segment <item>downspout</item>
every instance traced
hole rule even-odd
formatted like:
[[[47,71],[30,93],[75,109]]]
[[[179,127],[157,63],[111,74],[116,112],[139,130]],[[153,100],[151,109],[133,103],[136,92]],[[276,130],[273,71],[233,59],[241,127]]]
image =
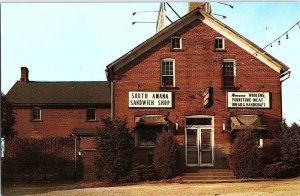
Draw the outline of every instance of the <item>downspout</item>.
[[[112,79],[111,84],[111,119],[114,119],[114,82]]]
[[[283,106],[282,99],[282,83],[291,77],[290,76],[291,71],[287,71],[285,72],[281,74],[280,73],[280,94],[281,110],[281,123],[283,120],[283,108],[282,104]],[[281,80],[281,78],[282,78],[284,79]],[[286,76],[288,77],[285,77]]]

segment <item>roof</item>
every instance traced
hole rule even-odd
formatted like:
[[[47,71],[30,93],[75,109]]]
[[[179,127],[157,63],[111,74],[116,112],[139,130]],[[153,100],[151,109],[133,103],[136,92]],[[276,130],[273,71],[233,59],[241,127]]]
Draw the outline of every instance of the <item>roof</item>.
[[[157,33],[124,55],[117,59],[107,66],[108,72],[109,73],[117,71],[155,46],[184,27],[196,20],[201,20],[205,24],[209,26],[213,29],[245,50],[256,58],[263,62],[274,70],[280,73],[287,71],[289,67],[274,57],[269,54],[258,46],[235,31],[212,16],[208,14],[200,8],[198,8],[190,12],[167,27]]]
[[[14,105],[94,105],[96,104],[109,106],[111,102],[110,101],[110,87],[107,81],[80,82],[23,82],[17,81],[13,87],[9,91],[6,96],[9,102],[10,102]]]

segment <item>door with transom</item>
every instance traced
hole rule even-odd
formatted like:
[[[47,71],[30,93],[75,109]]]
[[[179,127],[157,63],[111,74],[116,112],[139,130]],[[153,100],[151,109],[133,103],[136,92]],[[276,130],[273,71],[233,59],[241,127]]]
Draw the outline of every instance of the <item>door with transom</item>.
[[[185,138],[186,162],[186,166],[190,167],[213,166],[213,146],[214,142],[213,135],[213,118],[205,116],[205,117],[201,116],[201,117],[198,116],[194,117],[186,118]]]

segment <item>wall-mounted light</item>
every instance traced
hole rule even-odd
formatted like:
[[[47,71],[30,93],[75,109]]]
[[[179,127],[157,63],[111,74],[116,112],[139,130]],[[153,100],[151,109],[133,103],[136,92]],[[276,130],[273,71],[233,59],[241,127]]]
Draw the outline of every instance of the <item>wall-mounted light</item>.
[[[178,116],[176,114],[176,121],[175,125],[176,127],[176,131],[178,131],[178,125],[179,127],[178,122]]]
[[[224,133],[226,129],[226,123],[225,119],[222,119],[222,133]]]

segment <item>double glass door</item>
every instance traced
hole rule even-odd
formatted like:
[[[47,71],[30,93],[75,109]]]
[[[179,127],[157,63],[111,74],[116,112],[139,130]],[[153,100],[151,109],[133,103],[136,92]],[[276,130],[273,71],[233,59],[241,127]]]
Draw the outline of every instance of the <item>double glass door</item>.
[[[187,166],[213,166],[213,129],[209,128],[205,128],[198,127],[194,128],[186,128],[186,162]]]

